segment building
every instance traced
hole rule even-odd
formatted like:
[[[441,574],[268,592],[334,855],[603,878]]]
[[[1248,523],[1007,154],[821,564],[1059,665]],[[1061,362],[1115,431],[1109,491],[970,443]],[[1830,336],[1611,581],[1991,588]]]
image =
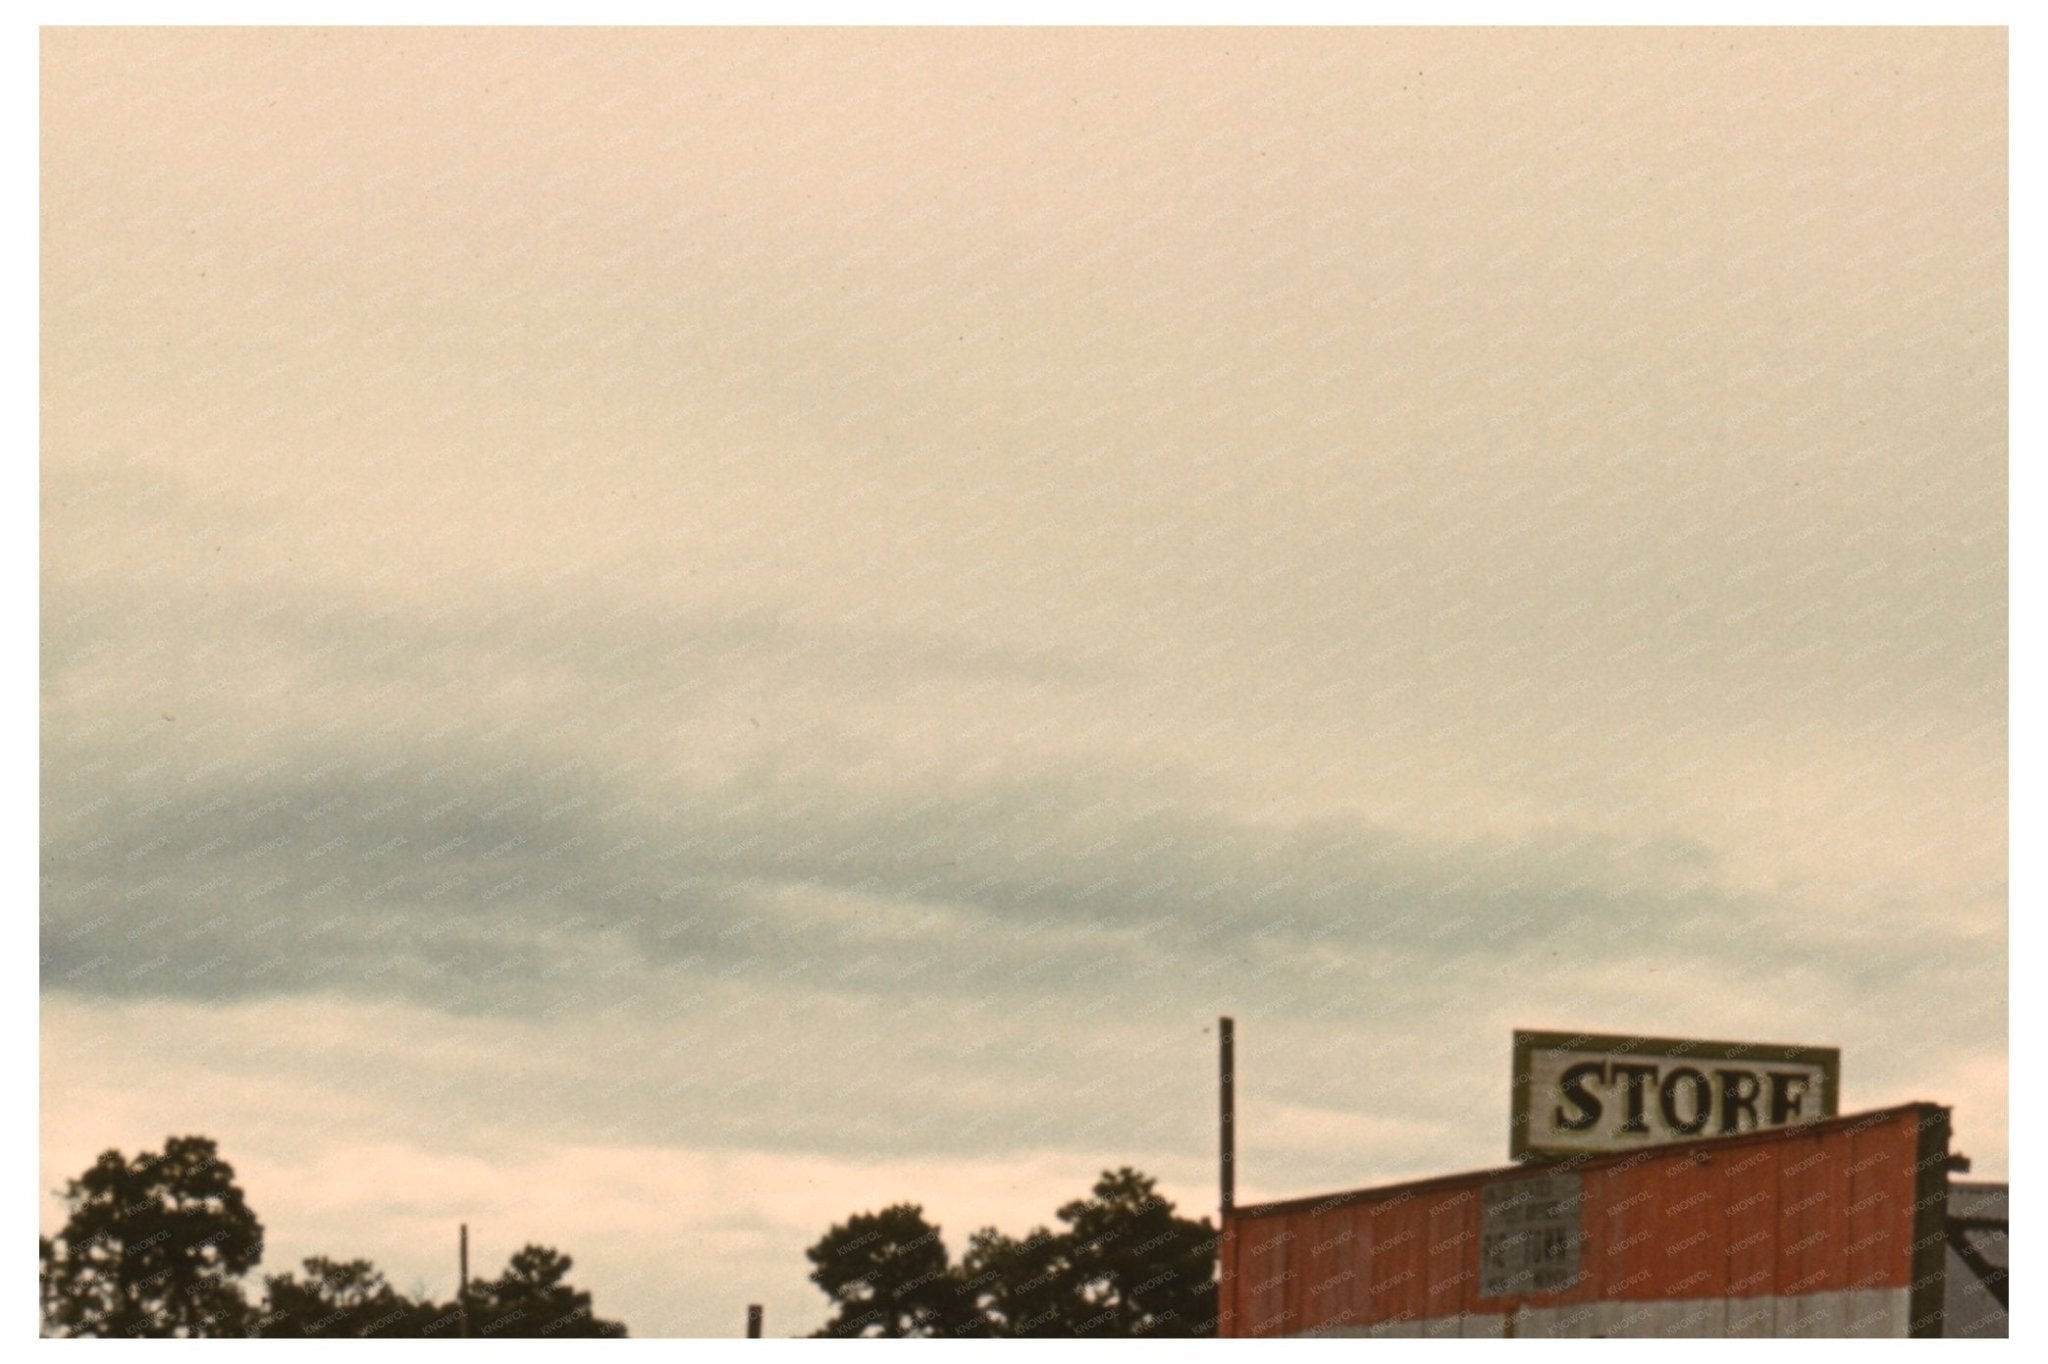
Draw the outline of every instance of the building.
[[[1860,1336],[2004,1335],[2004,1187],[1950,1184],[1949,1110],[1928,1102],[1773,1128],[1225,1210],[1222,1232],[1219,1333],[1228,1336]]]
[[[2008,1190],[2005,1184],[1950,1181],[1948,1207],[1944,1334],[1951,1337],[2000,1338],[2008,1336]]]

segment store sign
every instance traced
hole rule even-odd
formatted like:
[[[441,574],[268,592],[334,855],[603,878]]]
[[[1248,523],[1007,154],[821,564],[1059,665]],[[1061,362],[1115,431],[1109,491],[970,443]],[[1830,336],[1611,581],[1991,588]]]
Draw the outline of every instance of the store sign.
[[[1514,1033],[1512,1156],[1517,1160],[1619,1150],[1796,1125],[1837,1115],[1840,1061],[1838,1049],[1604,1035],[1525,1032]]]

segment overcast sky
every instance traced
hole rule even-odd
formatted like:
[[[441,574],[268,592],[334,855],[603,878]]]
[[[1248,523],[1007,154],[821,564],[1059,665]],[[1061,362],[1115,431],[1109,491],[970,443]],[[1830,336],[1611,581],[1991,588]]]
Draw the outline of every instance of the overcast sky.
[[[528,1239],[568,1250],[600,1310],[643,1334],[738,1334],[752,1300],[780,1335],[823,1321],[802,1249],[849,1212],[922,1201],[957,1253],[979,1224],[1021,1233],[1114,1164],[1144,1168],[1194,1215],[1214,1212],[1214,1016],[1239,1019],[1241,1195],[1284,1196],[1505,1162],[1510,1032],[1519,1026],[1840,1046],[1846,1111],[1919,1098],[1948,1103],[1979,1178],[2006,1171],[2006,46],[1998,31],[145,31],[50,31],[43,44],[41,1183],[47,1194],[103,1150],[216,1137],[269,1230],[266,1271],[314,1254],[370,1257],[402,1288],[452,1294],[458,1221],[486,1274]]]

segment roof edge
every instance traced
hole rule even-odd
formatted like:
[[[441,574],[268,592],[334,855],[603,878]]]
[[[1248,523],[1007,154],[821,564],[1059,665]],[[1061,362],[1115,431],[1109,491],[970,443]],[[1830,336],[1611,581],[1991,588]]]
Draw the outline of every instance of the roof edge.
[[[1646,1158],[1695,1151],[1724,1151],[1802,1136],[1816,1136],[1880,1123],[1906,1115],[1948,1114],[1951,1106],[1925,1101],[1913,1102],[1794,1125],[1738,1134],[1650,1145],[1628,1151],[1576,1156],[1500,1166],[1421,1179],[1236,1206],[1228,1215],[1232,1221],[1306,1211],[1325,1211],[1357,1203],[1456,1189],[1504,1178],[1531,1177],[1552,1173],[1625,1168]]]

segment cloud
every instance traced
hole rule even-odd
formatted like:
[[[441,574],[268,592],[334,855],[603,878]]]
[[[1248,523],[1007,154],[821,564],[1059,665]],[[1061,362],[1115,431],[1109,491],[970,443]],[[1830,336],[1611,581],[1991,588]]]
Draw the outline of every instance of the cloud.
[[[1817,973],[1880,996],[1937,966],[1927,940],[1938,920],[1974,943],[1948,970],[1966,982],[2003,943],[1996,892],[1958,924],[1953,877],[1896,889],[1884,914],[1831,890],[1838,866],[1793,882],[1766,873],[1815,843],[1796,839],[1777,855],[1701,841],[1676,820],[1626,830],[1553,818],[1502,825],[1409,824],[1356,811],[1269,811],[1169,760],[1133,768],[1075,738],[995,744],[949,739],[899,717],[1003,692],[1026,711],[1053,712],[1105,681],[1077,662],[954,637],[858,633],[765,610],[659,618],[641,604],[498,611],[472,619],[377,608],[343,594],[201,597],[189,588],[160,597],[165,611],[194,614],[212,655],[181,652],[156,619],[107,609],[102,592],[57,591],[52,620],[124,644],[75,659],[60,645],[47,690],[57,723],[45,751],[42,971],[46,987],[93,997],[240,1000],[310,992],[512,1015],[574,1011],[618,994],[751,979],[847,997],[1065,999],[1110,990],[1185,1002],[1231,977],[1276,982],[1398,978],[1406,1008],[1454,1007],[1463,981],[1545,955],[1664,960],[1673,971],[1732,963],[1774,982]],[[819,722],[796,732],[732,723],[742,709],[785,716],[801,696]],[[1794,778],[1784,801],[1831,810],[1824,766]],[[1901,760],[1882,775],[1899,790],[1919,769]],[[890,719],[863,729],[854,720],[879,701]],[[1920,767],[1952,761],[1953,748],[1929,745]]]
[[[1559,828],[1501,839],[1431,840],[1347,819],[1271,822],[1231,813],[1182,783],[1123,780],[1099,770],[1025,772],[975,782],[833,773],[814,758],[792,771],[761,760],[720,781],[679,768],[635,783],[573,754],[558,760],[510,735],[468,751],[451,736],[431,736],[413,758],[403,735],[364,736],[357,749],[389,758],[279,754],[253,773],[192,755],[71,806],[76,775],[56,776],[46,821],[44,971],[52,986],[117,994],[228,998],[310,989],[429,999],[454,1007],[524,1009],[575,980],[660,968],[792,975],[850,992],[1036,990],[1227,961],[1254,969],[1314,949],[1405,961],[1412,970],[1640,928],[1699,951],[1771,933],[1787,908],[1720,888],[1709,849],[1667,835],[1630,839]],[[342,730],[323,750],[348,755],[353,734]]]

